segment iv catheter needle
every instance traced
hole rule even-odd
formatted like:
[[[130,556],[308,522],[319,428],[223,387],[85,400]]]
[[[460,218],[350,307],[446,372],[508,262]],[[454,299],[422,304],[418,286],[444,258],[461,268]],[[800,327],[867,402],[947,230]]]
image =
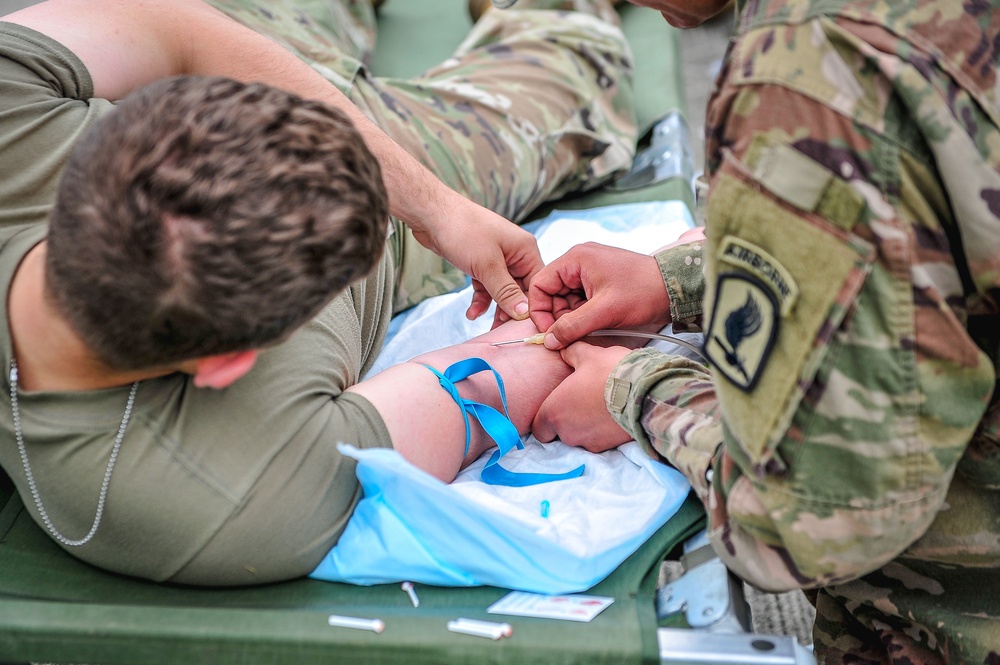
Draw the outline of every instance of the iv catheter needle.
[[[657,333],[632,330],[601,329],[591,332],[586,336],[605,336],[636,337],[668,341],[688,349],[703,358],[702,350],[695,345],[673,336]],[[539,333],[525,338],[491,343],[492,346],[500,346],[514,344],[534,344],[539,345],[544,343],[545,333]]]
[[[538,333],[527,338],[491,343],[492,346],[498,346],[514,344],[543,344],[545,333]]]

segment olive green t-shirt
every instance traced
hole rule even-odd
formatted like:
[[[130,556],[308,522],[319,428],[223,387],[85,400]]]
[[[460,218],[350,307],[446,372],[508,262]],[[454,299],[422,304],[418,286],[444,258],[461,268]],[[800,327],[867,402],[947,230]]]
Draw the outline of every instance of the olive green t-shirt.
[[[361,447],[390,446],[388,431],[370,402],[342,391],[364,375],[382,344],[391,314],[393,262],[388,251],[373,274],[336,297],[313,321],[278,346],[264,351],[250,373],[225,390],[197,389],[186,375],[177,374],[141,382],[110,485],[102,521],[90,543],[67,549],[79,558],[106,569],[161,581],[214,585],[256,583],[307,575],[338,539],[360,494],[352,460],[341,457],[335,445],[342,441]],[[82,62],[64,47],[39,33],[13,24],[0,23],[0,291],[6,296],[18,264],[29,249],[43,239],[60,172],[76,139],[113,106],[110,101],[92,98],[92,81]],[[56,529],[69,539],[82,539],[93,523],[102,481],[129,393],[129,386],[84,392],[18,392],[23,439],[40,498]],[[0,366],[3,378],[0,399],[0,465],[14,481],[29,510],[38,519],[16,443],[9,393],[11,342],[5,306],[0,325]]]

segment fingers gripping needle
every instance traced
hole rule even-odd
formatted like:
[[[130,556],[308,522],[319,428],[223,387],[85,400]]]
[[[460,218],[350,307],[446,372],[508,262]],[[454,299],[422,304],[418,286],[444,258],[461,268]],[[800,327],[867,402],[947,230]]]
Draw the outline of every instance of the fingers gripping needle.
[[[537,334],[521,339],[512,340],[492,343],[491,346],[498,346],[514,344],[534,344],[538,345],[544,342],[545,333],[537,333]]]
[[[668,341],[688,349],[700,357],[705,358],[701,348],[689,342],[670,335],[635,330],[621,329],[603,329],[591,332],[586,336],[604,336],[635,337]],[[538,333],[527,338],[492,343],[491,346],[498,346],[516,344],[534,344],[539,345],[544,343],[545,333]]]

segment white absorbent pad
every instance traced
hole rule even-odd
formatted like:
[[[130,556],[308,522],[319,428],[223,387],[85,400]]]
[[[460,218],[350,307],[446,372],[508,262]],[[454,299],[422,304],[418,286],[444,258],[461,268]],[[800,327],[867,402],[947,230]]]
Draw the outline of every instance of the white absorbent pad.
[[[530,592],[557,594],[586,590],[608,575],[676,512],[691,488],[681,474],[644,454],[635,442],[598,455],[557,442],[542,445],[529,436],[522,451],[511,451],[500,463],[510,471],[560,473],[584,464],[587,469],[582,477],[527,487],[492,486],[480,481],[480,472],[491,452],[462,472],[452,484],[444,484],[410,465],[394,451],[382,449],[359,450],[343,445],[344,453],[358,459],[357,474],[365,493],[340,540],[311,575],[316,578],[367,585],[405,580],[445,586],[491,585]],[[620,205],[582,211],[557,212],[526,227],[537,236],[543,259],[548,263],[576,244],[591,241],[649,254],[694,225],[685,204],[674,201]],[[491,329],[492,310],[473,322],[463,316],[472,296],[469,288],[430,299],[394,319],[389,339],[368,376],[425,352],[464,341]],[[675,353],[680,347],[666,345],[663,349]]]
[[[523,450],[505,455],[502,464],[511,471],[558,472],[585,463],[587,471],[578,478],[527,487],[493,486],[478,480],[485,457],[470,466],[452,484],[445,484],[407,463],[395,450],[342,448],[343,453],[358,459],[357,474],[365,493],[340,540],[310,576],[314,578],[368,585],[406,580],[442,586],[486,585],[545,594],[562,594],[586,590],[606,577],[677,511],[691,488],[680,473],[646,456],[635,441],[599,455],[559,443],[543,444],[529,438]]]

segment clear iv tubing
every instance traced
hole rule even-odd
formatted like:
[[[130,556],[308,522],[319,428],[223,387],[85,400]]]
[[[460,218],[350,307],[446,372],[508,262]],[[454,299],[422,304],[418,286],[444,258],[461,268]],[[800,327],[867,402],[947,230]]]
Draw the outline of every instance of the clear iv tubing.
[[[687,341],[674,336],[658,333],[624,329],[601,329],[588,333],[588,336],[631,337],[661,340],[676,344],[693,352],[703,359],[707,360],[699,347]],[[543,344],[545,333],[538,333],[521,340],[512,340],[508,342],[493,343],[493,345],[500,345],[516,343]]]
[[[653,340],[661,340],[676,344],[697,354],[700,358],[705,359],[701,348],[687,341],[674,336],[658,333],[624,329],[620,330],[610,329],[604,329],[591,332],[587,336],[609,336],[630,337],[645,338]]]

